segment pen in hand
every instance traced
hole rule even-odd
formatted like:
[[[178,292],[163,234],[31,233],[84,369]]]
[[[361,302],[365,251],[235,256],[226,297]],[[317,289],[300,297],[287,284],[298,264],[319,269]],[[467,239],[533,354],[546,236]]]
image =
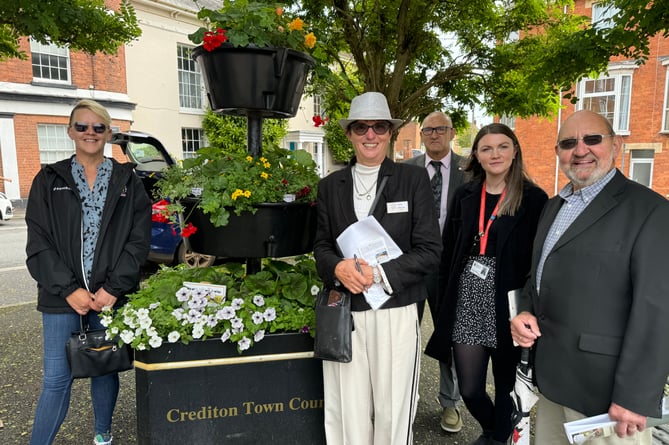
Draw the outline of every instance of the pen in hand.
[[[356,254],[354,254],[354,258],[355,266],[356,270],[362,275],[363,275],[363,271],[362,270]]]

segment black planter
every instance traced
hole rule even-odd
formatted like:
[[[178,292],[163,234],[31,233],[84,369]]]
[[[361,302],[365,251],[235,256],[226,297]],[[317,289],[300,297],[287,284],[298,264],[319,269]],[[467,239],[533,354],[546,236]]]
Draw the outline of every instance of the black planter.
[[[183,344],[164,344],[159,348],[146,351],[137,351],[135,360],[138,445],[181,444],[293,444],[316,445],[325,443],[323,424],[323,389],[321,361],[313,358],[313,339],[307,334],[271,334],[240,356],[235,346],[215,338]]]
[[[315,60],[305,53],[285,48],[234,47],[226,44],[210,52],[200,46],[193,50],[193,57],[200,66],[209,100],[212,110],[219,113],[233,115],[258,115],[264,118],[288,118],[296,115],[305,84],[308,72],[315,67]]]
[[[189,239],[193,251],[221,257],[238,258],[275,258],[292,256],[312,252],[315,237],[317,218],[316,207],[307,203],[267,203],[258,205],[256,213],[244,212],[238,216],[231,211],[229,222],[225,227],[214,227],[209,216],[196,207],[198,201],[194,199],[186,199],[181,201],[186,209],[187,220],[197,227],[197,231]]]

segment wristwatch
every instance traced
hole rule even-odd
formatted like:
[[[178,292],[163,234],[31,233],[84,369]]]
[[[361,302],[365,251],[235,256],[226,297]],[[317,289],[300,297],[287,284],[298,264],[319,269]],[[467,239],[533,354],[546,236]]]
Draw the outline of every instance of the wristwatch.
[[[381,276],[377,266],[376,268],[376,266],[372,268],[373,274],[373,283],[376,284],[380,284],[381,282]]]

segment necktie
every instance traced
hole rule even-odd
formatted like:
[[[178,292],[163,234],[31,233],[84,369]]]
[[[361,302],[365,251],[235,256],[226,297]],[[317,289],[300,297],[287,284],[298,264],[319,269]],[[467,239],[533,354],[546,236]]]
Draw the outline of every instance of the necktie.
[[[440,216],[441,202],[442,186],[443,180],[441,170],[442,163],[438,161],[430,161],[430,163],[435,170],[435,172],[431,179],[432,192],[433,192],[436,211],[438,217]]]

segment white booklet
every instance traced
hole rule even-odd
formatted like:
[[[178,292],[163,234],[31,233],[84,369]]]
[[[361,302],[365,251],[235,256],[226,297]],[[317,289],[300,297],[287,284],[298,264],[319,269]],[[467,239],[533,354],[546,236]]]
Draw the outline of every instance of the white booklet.
[[[564,423],[564,429],[570,444],[582,444],[593,438],[604,437],[615,434],[615,428],[616,422],[611,420],[607,413],[595,416],[586,418],[575,421]],[[647,428],[669,423],[669,396],[665,396],[663,400],[662,418],[647,418]]]
[[[341,252],[345,258],[352,258],[356,256],[363,259],[372,266],[378,265],[400,256],[403,252],[380,224],[373,216],[368,216],[351,225],[339,235],[336,241]],[[363,293],[367,302],[374,311],[380,308],[390,297],[380,284],[375,284]]]

